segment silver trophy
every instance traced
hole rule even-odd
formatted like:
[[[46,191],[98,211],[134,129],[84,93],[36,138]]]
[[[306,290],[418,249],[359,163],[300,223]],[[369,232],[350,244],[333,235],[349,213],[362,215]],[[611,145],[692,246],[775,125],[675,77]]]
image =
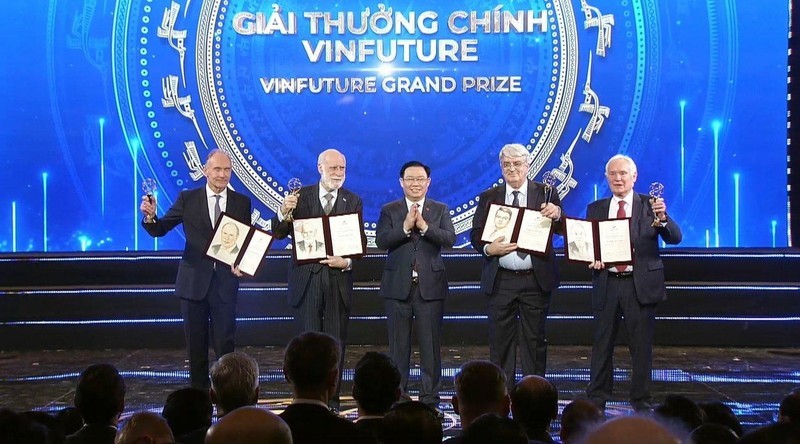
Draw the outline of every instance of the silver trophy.
[[[550,171],[548,171],[543,174],[542,178],[542,182],[545,187],[544,194],[545,192],[545,204],[549,204],[551,201],[553,190],[556,183],[556,179]]]
[[[154,194],[157,189],[157,184],[155,180],[151,178],[147,178],[143,180],[141,185],[143,190],[147,197],[149,202],[154,203],[152,198]]]
[[[299,195],[300,190],[303,186],[301,181],[297,178],[292,178],[287,182],[287,187],[290,195]],[[286,215],[284,220],[288,222],[293,222],[293,209],[288,211]]]
[[[655,203],[657,199],[659,199],[663,196],[664,186],[661,182],[654,182],[650,184],[649,191],[650,201],[651,205]],[[654,219],[651,226],[656,227],[660,227],[662,222],[657,215],[654,215]]]
[[[145,193],[149,203],[152,204],[154,203],[153,196],[157,189],[157,185],[156,181],[152,178],[145,178],[142,182],[141,186],[144,193]],[[154,216],[150,215],[146,215],[144,220],[148,223],[152,223]]]

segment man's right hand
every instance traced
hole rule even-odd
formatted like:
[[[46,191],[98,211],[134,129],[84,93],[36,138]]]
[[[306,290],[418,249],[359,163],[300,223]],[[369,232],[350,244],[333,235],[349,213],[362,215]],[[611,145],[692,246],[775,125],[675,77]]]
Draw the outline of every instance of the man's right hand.
[[[505,238],[504,236],[498,236],[494,241],[487,245],[486,249],[486,253],[491,256],[503,256],[516,250],[518,245],[515,243],[508,243],[504,242]]]
[[[285,198],[283,203],[280,208],[281,214],[285,217],[293,210],[297,207],[298,199],[298,194],[288,194]]]
[[[419,213],[417,208],[414,206],[412,206],[403,222],[403,228],[405,232],[410,232],[416,224],[416,220]]]

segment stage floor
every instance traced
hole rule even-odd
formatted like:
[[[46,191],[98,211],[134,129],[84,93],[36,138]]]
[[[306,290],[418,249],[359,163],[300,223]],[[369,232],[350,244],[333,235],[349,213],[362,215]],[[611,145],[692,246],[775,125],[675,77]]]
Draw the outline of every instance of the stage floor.
[[[97,351],[59,350],[20,352],[0,352],[0,406],[17,410],[56,410],[72,404],[74,389],[78,374],[91,363],[110,362],[123,372],[127,384],[126,415],[145,409],[159,412],[169,392],[188,384],[184,350],[114,349]],[[746,429],[773,421],[780,401],[790,390],[800,386],[800,349],[661,347],[657,347],[654,356],[654,395],[658,403],[667,394],[683,394],[696,401],[722,401],[734,409]],[[571,400],[584,396],[583,390],[588,380],[589,346],[550,346],[547,377],[558,387],[561,408]],[[290,400],[289,388],[281,372],[283,349],[276,347],[249,347],[241,349],[257,358],[261,372],[261,404],[266,408],[281,410]],[[488,358],[488,348],[480,346],[444,346],[443,351],[443,387],[441,408],[446,412],[445,425],[448,435],[456,432],[459,426],[449,401],[453,393],[453,375],[460,365],[469,360]],[[627,402],[629,359],[627,347],[617,347],[615,361],[616,369],[615,402],[609,403],[607,412],[610,416],[631,413]],[[343,412],[354,418],[354,404],[350,396],[353,365],[364,352],[372,350],[386,352],[386,346],[349,346],[347,352],[345,378],[343,390]],[[412,385],[411,391],[414,396],[416,387]],[[558,424],[554,424],[554,434],[558,429]]]

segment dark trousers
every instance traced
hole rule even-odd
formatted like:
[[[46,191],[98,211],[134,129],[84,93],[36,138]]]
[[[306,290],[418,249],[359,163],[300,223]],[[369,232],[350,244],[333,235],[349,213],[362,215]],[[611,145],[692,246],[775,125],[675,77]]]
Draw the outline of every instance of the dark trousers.
[[[606,401],[613,396],[613,359],[614,345],[620,323],[624,323],[627,332],[632,366],[630,399],[632,406],[637,410],[649,408],[652,400],[650,390],[652,378],[652,349],[655,321],[655,304],[640,304],[636,296],[633,277],[622,279],[608,276],[605,308],[594,312],[595,324],[595,334],[591,358],[590,381],[586,391],[589,399],[599,407],[604,409]]]
[[[185,337],[189,359],[191,386],[205,391],[210,387],[209,378],[209,363],[208,350],[210,341],[214,350],[216,359],[235,350],[236,307],[235,298],[228,298],[229,302],[225,302],[220,296],[218,281],[217,277],[213,275],[208,292],[203,300],[196,300],[180,299]]]
[[[338,276],[330,276],[334,273],[342,273],[341,270],[327,267],[323,267],[316,273],[312,273],[310,280],[303,299],[296,311],[296,319],[301,332],[312,331],[325,333],[338,339],[341,345],[341,355],[339,365],[339,379],[334,396],[330,402],[331,407],[339,408],[339,394],[341,386],[342,372],[344,368],[345,350],[349,317],[349,310],[345,305],[338,285],[334,285]]]
[[[440,399],[439,394],[441,386],[441,360],[440,347],[444,300],[433,300],[429,301],[422,298],[417,284],[413,284],[409,296],[406,300],[386,299],[385,304],[388,322],[389,348],[389,354],[399,369],[401,376],[401,389],[407,393],[410,365],[412,330],[412,322],[416,318],[417,340],[420,352],[420,382],[419,401],[438,409]]]
[[[501,367],[506,375],[508,388],[512,388],[516,382],[516,351],[519,344],[523,376],[533,374],[544,376],[546,368],[547,343],[545,333],[545,324],[549,309],[551,292],[543,292],[533,273],[517,274],[500,268],[498,272],[489,301],[489,330],[490,360]]]

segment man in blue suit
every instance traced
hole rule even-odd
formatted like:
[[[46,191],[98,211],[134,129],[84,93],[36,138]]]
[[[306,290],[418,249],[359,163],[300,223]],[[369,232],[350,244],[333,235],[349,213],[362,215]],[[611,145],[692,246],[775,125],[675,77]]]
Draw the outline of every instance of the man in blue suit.
[[[441,361],[440,348],[444,301],[448,293],[448,284],[441,252],[442,248],[451,248],[455,241],[455,232],[447,205],[426,197],[431,180],[429,167],[417,161],[409,161],[401,167],[399,182],[405,198],[388,203],[382,207],[376,230],[376,243],[379,249],[389,250],[381,281],[381,294],[384,298],[388,321],[389,343],[389,353],[400,370],[402,391],[407,391],[410,362],[412,320],[416,318],[421,361],[421,385],[419,397],[420,401],[438,410],[441,373]]]
[[[297,265],[295,261],[290,261],[288,271],[288,302],[296,311],[296,320],[302,332],[311,331],[327,333],[340,341],[342,349],[340,367],[344,368],[344,352],[353,290],[352,259],[335,256],[328,256],[318,263]],[[319,154],[317,167],[320,174],[320,181],[314,185],[303,187],[297,195],[287,195],[276,217],[271,220],[275,238],[283,239],[292,232],[292,228],[286,218],[290,212],[295,219],[311,218],[359,212],[362,211],[362,202],[359,196],[346,189],[342,188],[346,177],[346,160],[344,155],[335,149],[328,149]],[[338,409],[340,383],[330,401],[331,407]]]
[[[631,238],[633,249],[633,265],[619,265],[611,268],[598,261],[589,265],[593,270],[592,304],[596,327],[590,366],[590,382],[587,388],[588,399],[602,410],[613,391],[613,356],[615,336],[623,319],[627,331],[632,363],[630,401],[634,410],[648,410],[651,406],[652,347],[655,324],[655,311],[657,303],[666,299],[664,270],[659,251],[659,236],[668,244],[678,244],[683,237],[677,223],[667,216],[666,204],[662,198],[656,199],[651,205],[649,196],[634,192],[633,187],[637,178],[637,169],[633,159],[624,155],[615,155],[606,163],[606,177],[613,196],[593,202],[587,208],[587,218],[596,220],[631,217]]]
[[[232,170],[232,164],[228,154],[220,150],[214,150],[209,153],[203,171],[208,183],[204,187],[182,191],[172,206],[163,217],[156,217],[156,200],[151,196],[144,196],[140,208],[145,217],[141,224],[152,237],[163,236],[179,224],[183,224],[186,241],[177,276],[175,290],[180,301],[190,366],[190,378],[192,387],[206,390],[210,387],[208,371],[209,365],[208,352],[210,337],[217,358],[235,350],[236,309],[240,272],[232,267],[204,256],[212,237],[219,214],[223,212],[242,223],[250,225],[251,203],[250,198],[228,188]]]
[[[518,246],[503,235],[488,243],[481,240],[490,206],[493,203],[538,210],[542,216],[552,219],[556,231],[560,233],[563,229],[561,204],[557,193],[553,188],[547,189],[543,184],[527,180],[529,154],[524,146],[517,144],[507,144],[500,150],[499,159],[505,184],[488,189],[480,194],[470,234],[472,246],[484,257],[481,279],[481,291],[489,297],[489,330],[490,360],[504,370],[509,391],[515,384],[517,346],[519,346],[523,376],[533,374],[541,376],[545,375],[547,346],[545,334],[545,327],[552,291],[560,285],[552,248],[548,255],[538,256],[516,251]]]

